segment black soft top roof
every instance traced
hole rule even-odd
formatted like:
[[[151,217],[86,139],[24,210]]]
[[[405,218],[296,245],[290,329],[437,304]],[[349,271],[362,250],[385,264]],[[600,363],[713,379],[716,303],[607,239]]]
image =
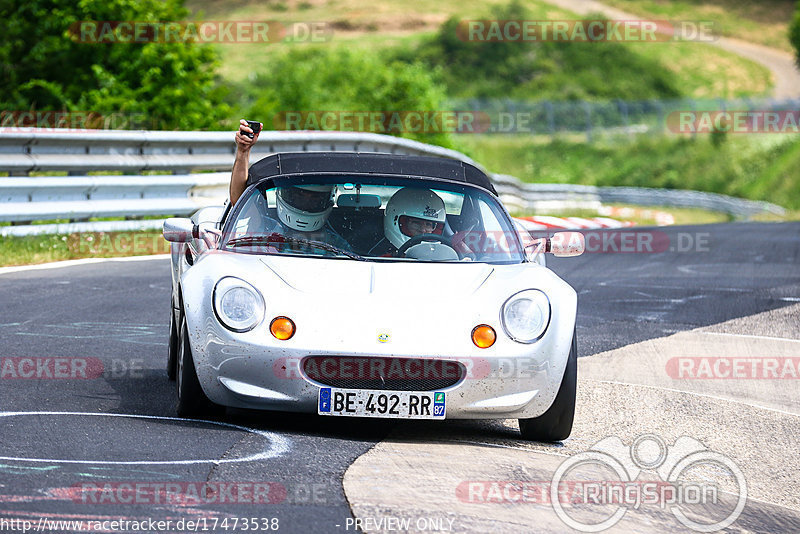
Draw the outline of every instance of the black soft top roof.
[[[474,185],[486,190],[497,196],[495,189],[487,176],[475,166],[456,160],[441,157],[398,155],[383,153],[313,152],[297,152],[270,155],[251,165],[246,186],[277,176],[317,174],[325,173],[392,175],[407,177],[421,177]]]

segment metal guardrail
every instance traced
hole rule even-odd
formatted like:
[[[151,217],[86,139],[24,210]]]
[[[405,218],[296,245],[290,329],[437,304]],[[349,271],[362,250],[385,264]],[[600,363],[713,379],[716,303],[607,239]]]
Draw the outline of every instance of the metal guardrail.
[[[544,136],[556,139],[564,135],[585,135],[586,141],[591,142],[606,136],[620,137],[642,135],[659,136],[669,132],[696,135],[690,128],[680,129],[680,114],[686,112],[697,114],[731,111],[744,112],[796,111],[800,105],[800,99],[794,98],[779,99],[771,98],[746,97],[733,99],[710,98],[706,99],[674,99],[587,101],[576,100],[560,101],[535,100],[529,101],[504,98],[466,99],[451,99],[446,108],[479,114],[482,119],[481,124],[490,128],[490,132],[509,135]]]
[[[68,224],[30,225],[31,221],[66,219],[81,221],[89,218],[188,215],[202,206],[222,202],[226,196],[235,145],[229,132],[108,131],[66,132],[21,129],[16,131],[0,133],[0,171],[10,172],[12,176],[0,179],[0,222],[12,222],[13,226],[0,227],[0,235],[19,235],[158,228],[159,220],[130,221],[72,222]],[[603,202],[706,208],[744,218],[764,212],[782,213],[782,207],[707,193],[654,189],[602,187],[561,184],[525,184],[512,176],[496,174],[491,176],[502,199],[512,210],[537,211],[570,208],[596,208]],[[459,152],[402,138],[369,133],[345,132],[279,132],[265,131],[251,151],[251,162],[272,153],[296,151],[351,151],[425,155],[451,158],[475,164],[470,158]],[[73,176],[90,171],[137,173],[149,171],[170,172],[174,174],[135,175]],[[68,171],[70,176],[26,177],[27,172]],[[205,172],[188,174],[190,170],[227,172]]]
[[[677,190],[657,188],[616,187],[567,184],[539,184],[523,183],[513,176],[498,174],[493,174],[492,179],[505,204],[526,211],[539,211],[550,202],[557,201],[574,204],[579,207],[595,202],[598,206],[603,203],[618,203],[648,206],[661,206],[705,209],[729,214],[737,218],[748,218],[762,213],[785,214],[786,210],[779,206],[767,202],[742,199],[720,194],[688,190]]]
[[[139,172],[150,171],[230,170],[236,149],[232,132],[194,132],[105,130],[66,131],[19,128],[14,131],[0,133],[0,171],[22,174],[37,171],[64,171],[75,172],[108,171]],[[431,155],[471,161],[467,156],[455,151],[407,139],[379,134],[352,132],[285,132],[265,131],[260,134],[259,141],[251,150],[252,161],[271,153],[302,151],[352,151]]]

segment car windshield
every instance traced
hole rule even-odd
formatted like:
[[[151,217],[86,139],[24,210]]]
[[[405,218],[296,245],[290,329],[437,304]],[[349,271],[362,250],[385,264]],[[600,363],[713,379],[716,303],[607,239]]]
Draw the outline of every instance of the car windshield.
[[[279,254],[363,261],[461,262],[520,263],[524,258],[519,237],[511,220],[496,198],[480,188],[438,181],[374,176],[299,178],[278,178],[266,181],[249,190],[237,203],[226,223],[221,244],[223,250],[248,254]]]

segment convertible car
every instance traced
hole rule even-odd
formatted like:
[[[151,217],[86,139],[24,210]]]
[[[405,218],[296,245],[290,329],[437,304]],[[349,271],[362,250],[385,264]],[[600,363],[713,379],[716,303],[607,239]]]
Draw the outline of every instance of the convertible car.
[[[542,441],[560,441],[571,433],[576,393],[576,292],[545,266],[544,253],[573,256],[583,252],[582,235],[570,231],[535,240],[510,217],[488,177],[476,167],[450,159],[386,154],[309,152],[271,155],[250,166],[246,190],[234,205],[203,208],[190,218],[169,218],[164,224],[163,236],[171,242],[172,282],[168,376],[177,382],[177,411],[181,417],[202,417],[224,407],[303,412],[336,417],[382,417],[432,419],[518,419],[522,437]]]

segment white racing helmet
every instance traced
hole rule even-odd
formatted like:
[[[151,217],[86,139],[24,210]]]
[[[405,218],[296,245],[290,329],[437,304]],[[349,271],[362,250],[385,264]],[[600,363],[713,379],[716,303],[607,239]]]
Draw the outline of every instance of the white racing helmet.
[[[431,190],[425,189],[404,188],[397,191],[389,200],[386,207],[384,217],[384,232],[386,237],[395,247],[399,248],[412,237],[421,233],[417,230],[420,220],[430,222],[424,233],[441,234],[444,228],[446,220],[445,206],[443,200]]]
[[[308,232],[318,230],[324,225],[332,209],[335,190],[335,185],[298,185],[277,188],[276,194],[277,212],[280,221],[290,228]]]

